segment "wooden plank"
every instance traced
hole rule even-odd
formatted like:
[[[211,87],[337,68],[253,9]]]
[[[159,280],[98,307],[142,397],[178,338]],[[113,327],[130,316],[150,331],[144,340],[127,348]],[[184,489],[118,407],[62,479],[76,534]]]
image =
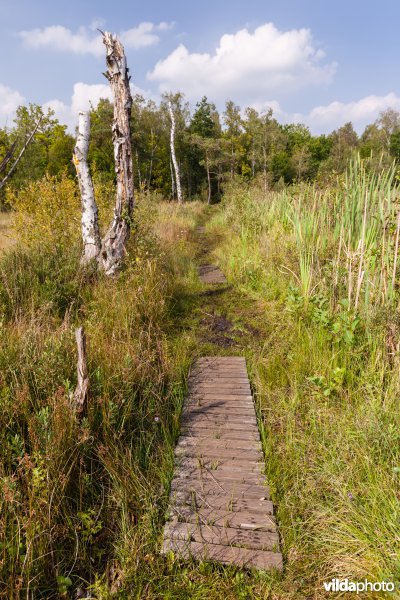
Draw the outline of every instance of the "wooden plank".
[[[222,421],[217,418],[211,418],[197,417],[195,422],[185,422],[184,420],[182,424],[184,432],[186,428],[191,431],[197,428],[206,428],[212,433],[217,433],[221,431],[234,431],[251,432],[255,434],[258,433],[258,428],[256,424],[252,423],[234,422],[230,422],[227,420]]]
[[[217,561],[226,564],[234,564],[246,568],[254,567],[261,570],[282,569],[282,557],[280,553],[260,550],[256,550],[231,546],[213,544],[209,544],[202,542],[189,542],[185,540],[176,540],[165,539],[163,547],[163,553],[167,553],[171,550],[185,558],[195,558],[199,560],[206,560]]]
[[[228,383],[242,383],[249,384],[248,378],[246,374],[245,369],[241,369],[239,372],[237,368],[235,368],[230,371],[219,372],[214,374],[211,374],[205,370],[195,375],[192,374],[190,378],[191,383],[195,384],[200,383],[205,381],[209,382]]]
[[[197,400],[192,400],[185,403],[185,408],[198,407],[196,408],[205,407],[223,407],[228,410],[241,409],[241,408],[254,410],[253,402],[245,401],[242,403],[238,400],[228,400],[224,402],[217,399],[195,399]]]
[[[237,415],[249,418],[252,417],[256,422],[254,407],[250,405],[244,406],[231,406],[215,401],[200,405],[189,404],[185,406],[182,415],[217,414],[233,416]]]
[[[206,376],[212,380],[218,380],[230,378],[234,380],[240,379],[247,380],[247,372],[245,367],[232,365],[234,366],[227,365],[212,370],[208,367],[199,368],[190,372],[190,379],[195,381]]]
[[[247,393],[229,392],[231,393],[222,393],[203,391],[205,392],[193,392],[188,395],[188,401],[200,401],[198,400],[212,401],[213,400],[223,402],[240,402],[245,404],[251,403],[254,407],[254,402],[252,396]]]
[[[212,402],[208,402],[204,404],[190,404],[186,405],[182,412],[182,416],[189,415],[226,415],[234,417],[236,415],[250,419],[255,423],[257,423],[256,416],[254,410],[254,406],[247,405],[241,406],[225,404],[221,404],[218,400]]]
[[[201,407],[201,406],[208,407],[223,407],[228,410],[233,409],[242,408],[246,410],[250,410],[254,412],[254,405],[253,401],[249,400],[245,400],[241,401],[238,399],[230,399],[222,400],[216,397],[209,397],[203,398],[200,397],[196,398],[190,398],[185,404],[185,408],[194,406]]]
[[[180,493],[184,491],[187,493],[195,493],[206,494],[209,496],[220,495],[221,493],[227,495],[232,495],[238,498],[244,497],[250,499],[270,499],[269,487],[264,485],[258,485],[253,483],[243,484],[234,480],[215,481],[211,480],[205,481],[186,481],[182,485],[182,480],[174,479],[171,485],[171,494]]]
[[[219,367],[218,370],[214,369],[211,372],[208,367],[204,367],[195,371],[191,372],[189,378],[191,381],[195,381],[206,376],[213,381],[218,381],[221,379],[228,379],[228,377],[235,381],[242,379],[247,379],[247,374],[246,367],[242,367],[233,365],[227,365],[224,367]]]
[[[231,415],[227,412],[215,414],[204,412],[197,414],[193,414],[189,412],[184,412],[182,415],[182,427],[188,427],[204,425],[204,424],[211,429],[213,428],[227,427],[233,430],[238,429],[242,429],[248,431],[253,430],[258,433],[258,425],[255,417],[248,416],[244,416],[241,418],[235,418],[235,415]]]
[[[264,477],[255,473],[244,473],[242,470],[238,471],[234,471],[230,470],[226,471],[221,469],[217,472],[204,469],[200,470],[197,468],[192,468],[184,471],[178,470],[174,478],[184,479],[192,481],[205,481],[224,482],[225,480],[232,481],[243,484],[247,484],[249,483],[262,485],[264,481]]]
[[[214,526],[200,526],[189,523],[173,522],[171,521],[166,523],[165,532],[165,536],[167,539],[203,542],[210,544],[224,545],[246,547],[251,549],[270,550],[276,550],[279,545],[279,537],[277,533],[269,531],[245,530],[234,528]]]
[[[271,515],[247,511],[245,513],[226,510],[220,510],[212,508],[208,509],[204,508],[196,509],[184,506],[170,506],[170,518],[176,517],[181,522],[195,523],[200,523],[204,525],[214,525],[252,530],[276,531],[276,525],[275,518]]]
[[[208,457],[211,459],[237,459],[242,460],[244,459],[261,462],[263,457],[261,450],[249,449],[242,449],[240,450],[232,448],[219,448],[215,446],[210,447],[206,445],[201,447],[197,446],[188,447],[187,445],[178,444],[175,450],[175,456],[180,457],[184,456],[192,458],[199,458]]]
[[[213,265],[200,265],[198,270],[200,279],[203,283],[208,284],[213,284],[226,283],[226,278],[222,271],[217,266]]]
[[[201,357],[197,358],[194,364],[197,365],[205,362],[206,363],[221,363],[229,360],[231,361],[235,361],[239,363],[245,363],[246,361],[245,357],[241,356],[237,356],[227,355],[223,356],[219,355],[220,356],[213,356]]]
[[[273,505],[271,501],[266,499],[264,500],[251,498],[237,498],[232,494],[224,494],[209,496],[200,492],[193,491],[189,493],[185,492],[177,492],[172,495],[171,500],[171,507],[186,506],[190,508],[199,510],[205,508],[220,510],[225,510],[233,512],[246,512],[265,514],[273,514]]]
[[[254,441],[260,441],[260,436],[258,430],[255,432],[251,431],[229,430],[209,431],[208,428],[196,428],[193,426],[181,429],[184,434],[186,439],[193,439],[198,438],[214,440],[224,440],[228,439],[233,441],[238,440],[243,441],[247,440]]]
[[[226,450],[230,449],[243,450],[256,450],[262,458],[262,451],[260,442],[251,440],[236,440],[226,439],[222,440],[186,437],[187,436],[181,436],[177,445],[180,448],[186,447],[189,451],[193,448],[197,448],[222,449]]]
[[[203,411],[187,411],[182,416],[182,424],[186,426],[192,423],[196,423],[200,420],[209,422],[211,424],[224,424],[226,421],[232,424],[237,423],[241,423],[244,425],[250,425],[257,428],[257,421],[254,415],[238,414],[231,414],[225,411]]]
[[[233,382],[214,382],[205,380],[200,382],[191,384],[188,386],[189,392],[194,390],[198,393],[204,391],[217,391],[222,393],[226,390],[234,390],[247,391],[247,395],[251,395],[251,389],[249,383]]]
[[[207,367],[212,369],[216,369],[220,367],[233,366],[241,367],[246,368],[246,363],[244,357],[225,356],[223,357],[210,357],[208,358],[204,357],[197,359],[194,365],[194,368],[203,368]]]
[[[205,457],[201,458],[183,457],[177,457],[176,462],[177,466],[182,470],[196,468],[200,470],[207,470],[214,474],[221,471],[225,472],[229,470],[250,473],[254,473],[261,474],[264,466],[264,462],[257,462],[251,459],[234,456],[233,458],[217,458]]]

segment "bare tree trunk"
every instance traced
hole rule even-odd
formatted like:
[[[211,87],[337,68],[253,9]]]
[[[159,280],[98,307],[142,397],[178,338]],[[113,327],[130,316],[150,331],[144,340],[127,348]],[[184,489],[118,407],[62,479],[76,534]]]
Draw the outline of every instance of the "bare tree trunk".
[[[92,179],[89,170],[87,160],[90,135],[90,114],[87,112],[79,112],[78,135],[74,151],[74,156],[73,158],[77,174],[81,196],[82,214],[81,220],[83,245],[84,245],[81,263],[85,265],[98,258],[101,248],[101,243],[98,219],[98,211],[95,199]]]
[[[134,205],[133,176],[132,157],[130,133],[130,119],[132,103],[132,98],[129,83],[130,79],[123,47],[120,41],[107,31],[103,36],[103,42],[106,47],[107,72],[105,74],[110,83],[114,101],[114,116],[112,129],[114,149],[115,168],[117,179],[116,201],[113,221],[102,242],[101,255],[101,267],[107,275],[113,275],[119,268],[125,253],[125,246],[130,233],[130,226]]]
[[[82,413],[85,407],[89,385],[89,380],[87,366],[86,337],[83,327],[76,328],[75,334],[78,354],[77,371],[77,385],[74,394],[74,399],[75,407],[78,413]]]
[[[170,145],[171,155],[174,167],[175,173],[176,184],[177,194],[177,199],[179,203],[182,203],[182,195],[180,177],[179,166],[176,158],[175,149],[175,118],[173,110],[171,101],[169,99],[168,104],[169,112],[171,120],[170,141]]]
[[[18,164],[22,158],[26,150],[33,138],[35,134],[39,127],[43,117],[41,116],[35,126],[32,132],[28,138],[18,156],[14,162],[10,170],[4,178],[0,183],[0,190],[2,189],[15,170]],[[3,162],[1,167],[5,168],[10,159],[8,159],[3,166]]]

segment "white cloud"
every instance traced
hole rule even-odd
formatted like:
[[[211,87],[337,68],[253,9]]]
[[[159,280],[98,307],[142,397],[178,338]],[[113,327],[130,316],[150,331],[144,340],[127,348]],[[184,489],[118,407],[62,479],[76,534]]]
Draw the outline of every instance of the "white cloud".
[[[74,131],[75,126],[77,123],[79,111],[84,111],[89,110],[91,105],[96,107],[100,99],[105,98],[111,99],[111,94],[109,86],[105,84],[97,84],[91,85],[80,82],[74,84],[73,91],[70,104],[67,104],[57,99],[50,100],[42,106],[46,111],[49,107],[54,110],[56,116],[62,124],[67,124],[70,131]]]
[[[171,28],[174,25],[162,21],[160,24],[156,25],[150,22],[142,22],[136,27],[120,33],[120,38],[125,47],[137,49],[138,48],[152,45],[158,43],[160,37],[154,32],[159,31],[164,31]]]
[[[104,25],[103,21],[97,19],[88,27],[79,27],[76,33],[61,25],[56,25],[19,32],[19,35],[25,45],[32,48],[39,48],[48,47],[54,50],[71,52],[77,54],[90,54],[97,57],[102,56],[104,52],[101,36],[96,30],[97,27]],[[135,27],[121,32],[119,36],[125,47],[136,49],[156,44],[160,39],[156,32],[165,30],[171,28],[174,24],[162,22],[158,24],[148,22],[144,22]]]
[[[47,102],[43,105],[45,111],[49,108],[55,111],[55,116],[59,119],[60,123],[67,125],[69,130],[73,133],[77,124],[79,111],[84,111],[89,110],[91,106],[96,107],[101,99],[112,99],[111,91],[109,85],[105,84],[88,84],[81,82],[74,83],[70,104],[66,103],[58,99],[54,99]],[[131,84],[131,88],[132,94],[140,94],[146,98],[150,98],[151,94]]]
[[[318,133],[328,133],[341,126],[346,122],[351,121],[358,132],[362,132],[366,125],[374,122],[377,118],[380,112],[390,108],[400,111],[400,97],[393,92],[384,96],[370,95],[353,102],[346,103],[335,101],[325,106],[318,106],[312,109],[308,114],[304,115],[300,114],[286,115],[284,119],[288,122],[302,122],[308,125],[313,132]]]
[[[271,23],[266,23],[251,32],[247,29],[243,29],[233,34],[226,34],[221,37],[214,54],[204,53],[191,53],[182,43],[166,58],[159,61],[147,76],[151,80],[159,82],[159,91],[183,90],[191,100],[198,99],[205,94],[218,103],[229,97],[243,104],[251,104],[263,102],[266,94],[292,91],[306,85],[328,83],[332,80],[336,67],[335,63],[323,63],[324,53],[314,47],[310,29],[301,29],[281,32]]]
[[[15,115],[15,112],[18,106],[24,104],[25,99],[19,92],[8,87],[0,83],[0,123],[10,126]]]
[[[38,28],[32,30],[18,32],[25,45],[32,48],[50,47],[54,50],[63,51],[69,51],[78,54],[91,54],[95,56],[101,56],[103,52],[101,37],[99,34],[90,33],[86,27],[80,27],[76,33],[61,25],[54,25],[42,29]]]

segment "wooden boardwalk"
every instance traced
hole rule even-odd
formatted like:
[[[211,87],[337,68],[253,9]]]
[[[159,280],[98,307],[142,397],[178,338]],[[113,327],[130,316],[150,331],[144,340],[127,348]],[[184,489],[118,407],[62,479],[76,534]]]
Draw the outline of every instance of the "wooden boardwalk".
[[[218,267],[214,265],[204,264],[199,266],[199,276],[202,282],[206,284],[213,284],[226,283],[226,278],[222,271]]]
[[[279,539],[268,488],[265,481],[263,457],[256,416],[244,357],[205,357],[197,360],[192,369],[189,379],[189,392],[182,416],[182,432],[175,450],[175,474],[172,482],[168,520],[164,529],[163,552],[172,551],[184,558],[191,556],[201,560],[215,560],[223,563],[262,569],[282,568],[282,559],[279,549]]]

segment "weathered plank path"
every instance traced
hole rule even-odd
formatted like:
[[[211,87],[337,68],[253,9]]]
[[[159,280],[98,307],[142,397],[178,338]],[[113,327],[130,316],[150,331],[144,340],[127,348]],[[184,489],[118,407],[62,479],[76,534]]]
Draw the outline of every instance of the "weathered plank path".
[[[256,416],[244,357],[203,357],[195,362],[189,378],[189,392],[182,416],[182,432],[175,450],[175,473],[171,488],[169,518],[164,529],[163,552],[173,551],[181,557],[188,557],[262,569],[282,568],[282,559],[279,549],[279,539],[268,488],[265,484],[263,458]]]
[[[222,271],[216,266],[208,264],[204,264],[199,266],[199,276],[201,281],[206,284],[211,284],[226,283],[226,278]]]

